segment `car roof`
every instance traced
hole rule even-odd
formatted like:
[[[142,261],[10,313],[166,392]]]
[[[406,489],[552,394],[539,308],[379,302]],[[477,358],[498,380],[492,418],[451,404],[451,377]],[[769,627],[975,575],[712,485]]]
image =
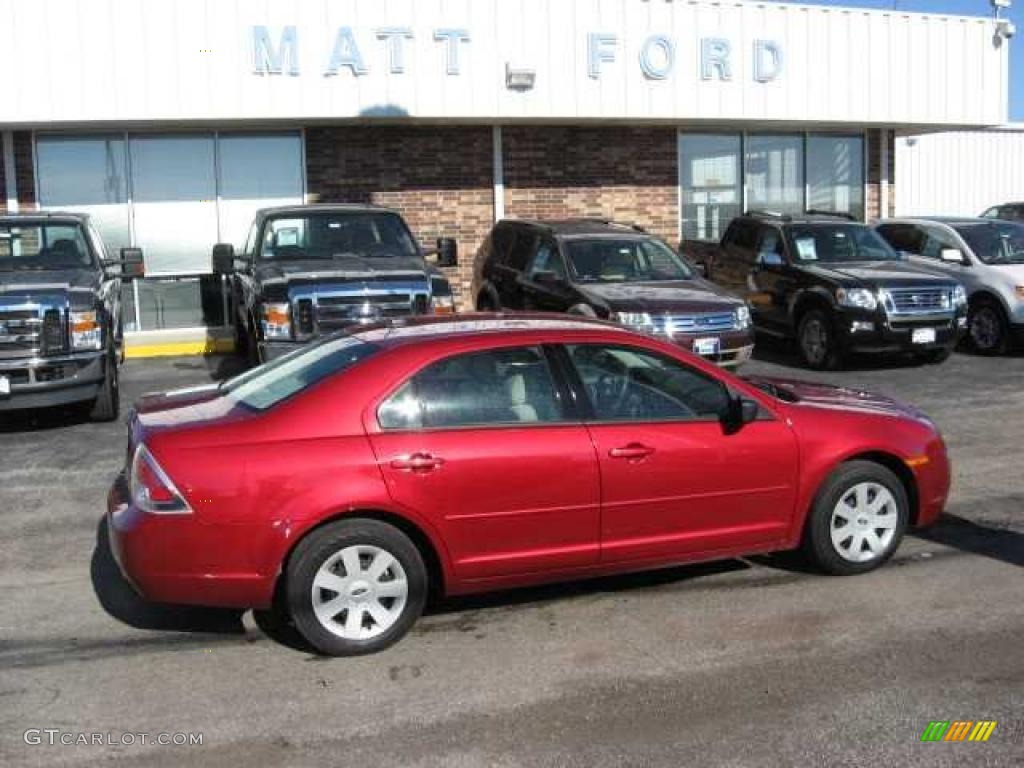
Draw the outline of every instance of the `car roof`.
[[[342,213],[365,212],[375,212],[398,213],[394,209],[371,204],[349,203],[317,203],[315,204],[296,204],[270,207],[259,209],[257,215],[263,217],[282,215],[299,215],[314,212],[333,212]]]
[[[864,222],[847,218],[844,214],[812,213],[793,214],[762,211],[750,211],[736,218],[763,223],[773,223],[781,225],[800,224],[846,224],[867,226]]]
[[[11,212],[0,214],[0,221],[5,222],[45,221],[68,222],[73,221],[78,223],[82,223],[88,221],[90,217],[86,213],[62,211],[26,211],[22,212]]]
[[[652,235],[636,225],[599,218],[568,218],[547,220],[535,219],[503,219],[498,225],[520,224],[543,229],[555,236],[562,237],[612,235],[617,236],[653,237]]]
[[[914,216],[912,217],[899,217],[881,220],[876,224],[881,225],[889,223],[930,223],[943,224],[949,226],[986,223],[995,223],[1001,220],[986,217],[952,216]]]
[[[344,331],[340,335],[350,335],[365,341],[388,347],[414,342],[500,335],[513,336],[555,331],[570,333],[609,332],[615,334],[630,335],[630,331],[622,326],[600,319],[566,314],[517,312],[513,314],[497,313],[469,313],[458,315],[436,316],[415,316]]]

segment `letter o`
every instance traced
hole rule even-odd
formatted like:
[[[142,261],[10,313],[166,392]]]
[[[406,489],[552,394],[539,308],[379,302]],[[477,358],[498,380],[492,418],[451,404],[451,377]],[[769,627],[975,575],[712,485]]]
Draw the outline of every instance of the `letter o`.
[[[645,77],[652,80],[664,80],[670,75],[674,66],[675,54],[675,48],[672,40],[663,35],[652,35],[645,40],[640,52],[640,66]],[[655,48],[660,49],[660,56],[651,54]]]

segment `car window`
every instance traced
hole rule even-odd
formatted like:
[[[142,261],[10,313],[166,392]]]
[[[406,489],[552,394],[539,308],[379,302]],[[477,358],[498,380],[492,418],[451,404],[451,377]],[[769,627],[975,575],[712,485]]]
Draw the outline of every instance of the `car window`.
[[[537,234],[525,228],[518,228],[515,238],[511,245],[511,249],[505,262],[506,266],[516,271],[521,272],[525,271],[527,262],[532,254],[537,240]]]
[[[727,240],[737,247],[753,250],[757,239],[759,228],[756,222],[742,221],[736,221],[731,226],[731,232]]]
[[[681,421],[718,419],[728,406],[729,394],[725,386],[716,380],[670,357],[633,347],[585,344],[568,346],[569,355],[583,383],[597,421]]]
[[[961,247],[953,236],[941,230],[931,227],[927,227],[925,232],[923,241],[919,252],[921,256],[938,260],[941,259],[941,252],[945,249],[951,249],[960,250]]]
[[[980,218],[999,218],[1003,210],[997,206],[985,210],[980,216]]]
[[[977,257],[987,264],[1024,264],[1024,224],[1001,220],[989,220],[991,221],[966,223],[956,226],[957,231]]]
[[[549,241],[541,244],[534,257],[529,269],[529,275],[531,278],[538,273],[543,272],[550,272],[562,279],[566,279],[566,270],[564,262],[559,252],[555,243]]]
[[[923,236],[922,231],[916,226],[911,224],[891,223],[878,226],[877,231],[895,250],[913,254],[920,254]]]
[[[772,256],[776,257],[780,260],[784,258],[784,248],[781,233],[773,228],[765,228],[762,232],[758,246],[757,251],[759,259]]]
[[[386,430],[432,429],[540,424],[564,421],[553,378],[545,357],[539,347],[514,347],[457,355],[434,363],[415,375],[384,402],[378,410],[379,424]]]

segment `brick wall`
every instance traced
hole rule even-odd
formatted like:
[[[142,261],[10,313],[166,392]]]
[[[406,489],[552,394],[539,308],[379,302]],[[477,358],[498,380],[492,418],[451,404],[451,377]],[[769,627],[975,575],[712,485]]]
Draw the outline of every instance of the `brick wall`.
[[[507,126],[502,130],[506,216],[524,218],[605,217],[638,224],[674,243],[677,239],[679,222],[677,160],[677,131],[672,128],[563,127]]]
[[[459,267],[448,271],[461,307],[469,308],[468,294],[474,256],[493,224],[493,171],[492,128],[443,126],[431,127],[312,127],[306,130],[307,179],[311,202],[344,202],[371,203],[393,207],[402,213],[420,242],[431,245],[439,236],[456,237],[459,248]]]
[[[879,218],[895,216],[895,140],[893,131],[882,129],[868,130],[867,155],[867,195],[865,203],[867,221]],[[887,141],[888,169],[887,212],[881,212],[882,144]]]
[[[37,208],[36,202],[32,134],[28,131],[20,131],[13,134],[14,148],[15,171],[19,206],[20,210],[33,210]]]

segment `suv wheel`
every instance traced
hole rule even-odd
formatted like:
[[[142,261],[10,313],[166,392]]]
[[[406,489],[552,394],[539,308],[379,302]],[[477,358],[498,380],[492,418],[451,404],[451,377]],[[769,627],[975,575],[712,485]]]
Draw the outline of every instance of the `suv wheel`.
[[[98,394],[91,407],[90,416],[91,420],[107,422],[115,420],[118,416],[120,411],[119,382],[119,376],[117,360],[117,355],[112,349],[106,357],[104,378]]]
[[[395,527],[375,520],[351,519],[331,524],[315,531],[302,541],[290,560],[286,574],[286,596],[287,608],[299,632],[320,653],[336,656],[367,654],[384,649],[403,637],[422,612],[427,593],[427,574],[421,555],[409,538]]]
[[[797,338],[798,347],[802,358],[808,367],[819,370],[835,369],[838,365],[839,357],[835,335],[831,321],[824,311],[817,309],[812,309],[802,316],[798,325]]]
[[[1000,308],[989,300],[979,303],[972,308],[969,314],[968,325],[968,334],[972,348],[980,354],[989,355],[999,354],[1005,350],[1007,334],[1006,321]]]
[[[804,552],[813,563],[826,572],[837,575],[862,573],[878,567],[891,557],[898,546],[908,523],[909,506],[905,489],[897,477],[887,468],[870,461],[852,461],[842,465],[828,478],[819,493],[810,514],[803,543]]]

